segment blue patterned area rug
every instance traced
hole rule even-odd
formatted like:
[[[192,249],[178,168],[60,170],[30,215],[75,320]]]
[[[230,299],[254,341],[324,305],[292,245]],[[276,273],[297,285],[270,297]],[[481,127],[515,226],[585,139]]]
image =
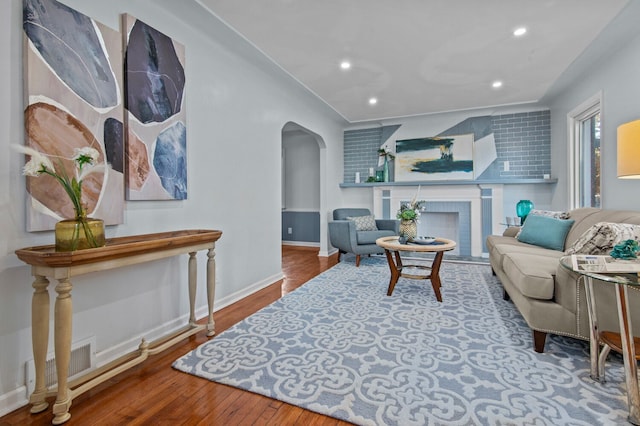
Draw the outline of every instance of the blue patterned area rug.
[[[339,264],[175,361],[174,368],[204,378],[260,394],[339,419],[362,425],[597,425],[627,424],[627,410],[623,368],[620,356],[610,354],[606,369],[607,383],[595,383],[589,376],[588,344],[582,341],[549,335],[544,355],[533,352],[531,332],[511,302],[502,300],[502,287],[486,265],[443,263],[441,270],[443,303],[437,303],[429,281],[400,279],[391,297],[386,296],[389,274],[386,259],[365,258],[358,269],[351,262]]]

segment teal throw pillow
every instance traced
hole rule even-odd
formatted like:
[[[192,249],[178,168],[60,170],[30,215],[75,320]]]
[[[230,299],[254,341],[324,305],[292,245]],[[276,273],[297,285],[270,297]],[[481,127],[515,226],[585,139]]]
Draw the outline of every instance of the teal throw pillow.
[[[536,215],[528,215],[517,238],[517,239],[522,242],[554,250],[563,251],[566,237],[568,233],[575,221],[573,220],[564,220],[546,216]]]

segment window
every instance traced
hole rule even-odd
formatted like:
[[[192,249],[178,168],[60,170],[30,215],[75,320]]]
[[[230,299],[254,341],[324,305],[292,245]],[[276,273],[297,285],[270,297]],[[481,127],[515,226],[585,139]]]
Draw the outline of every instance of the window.
[[[601,163],[600,159],[601,131],[601,95],[598,94],[581,105],[569,114],[568,119],[570,154],[569,176],[571,196],[571,208],[584,207],[601,207]]]

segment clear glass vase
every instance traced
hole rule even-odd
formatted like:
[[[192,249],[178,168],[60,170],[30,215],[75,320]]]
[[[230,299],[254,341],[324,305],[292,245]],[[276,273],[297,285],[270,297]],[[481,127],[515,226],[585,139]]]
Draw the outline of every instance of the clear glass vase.
[[[104,221],[102,219],[86,218],[78,218],[64,220],[57,222],[55,226],[55,250],[61,252],[66,252],[85,249],[101,247],[105,245]]]

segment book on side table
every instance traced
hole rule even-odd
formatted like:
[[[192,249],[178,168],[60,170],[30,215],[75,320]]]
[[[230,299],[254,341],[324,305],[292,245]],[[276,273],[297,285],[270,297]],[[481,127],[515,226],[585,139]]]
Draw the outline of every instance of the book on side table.
[[[573,269],[576,271],[608,273],[633,273],[640,272],[640,259],[618,259],[605,255],[581,255],[571,255]]]

